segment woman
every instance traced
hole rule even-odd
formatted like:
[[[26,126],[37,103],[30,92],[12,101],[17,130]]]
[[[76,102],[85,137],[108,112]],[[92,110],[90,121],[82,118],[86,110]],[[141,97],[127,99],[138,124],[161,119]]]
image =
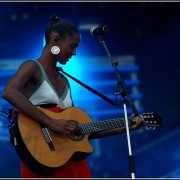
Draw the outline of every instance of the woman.
[[[68,136],[74,131],[77,126],[78,122],[74,120],[69,120],[61,119],[58,121],[45,114],[36,107],[41,106],[46,108],[50,108],[51,111],[59,112],[73,105],[69,83],[63,75],[57,71],[56,64],[58,62],[64,66],[73,55],[76,55],[76,49],[80,42],[80,35],[76,27],[69,21],[65,19],[59,18],[56,16],[52,16],[45,30],[45,38],[46,44],[40,57],[35,60],[28,60],[21,64],[17,72],[9,81],[4,89],[2,96],[15,107],[16,112],[20,112],[42,124],[48,128],[64,136]],[[61,167],[52,170],[51,172],[38,174],[32,171],[22,162],[21,168],[22,178],[91,178],[92,176],[85,159],[75,160],[71,159]],[[90,135],[90,138],[96,138],[125,132],[125,128],[122,128],[109,131],[96,133]],[[132,130],[137,129],[141,126],[142,120],[138,117],[134,117],[137,123],[131,127]]]

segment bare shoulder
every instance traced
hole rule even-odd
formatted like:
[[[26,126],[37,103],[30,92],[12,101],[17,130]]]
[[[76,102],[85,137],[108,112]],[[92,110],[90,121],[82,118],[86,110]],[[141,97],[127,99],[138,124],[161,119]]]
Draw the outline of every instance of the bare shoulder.
[[[24,61],[19,67],[17,71],[10,79],[7,83],[6,87],[9,88],[7,87],[12,87],[16,89],[22,89],[27,83],[28,82],[32,82],[30,81],[35,80],[37,79],[36,75],[37,76],[35,72],[38,72],[39,71],[37,63],[32,60],[26,60],[28,61]]]
[[[17,74],[28,75],[28,74],[31,75],[35,73],[39,69],[37,63],[33,60],[26,60],[28,61],[24,61],[19,67],[17,71]]]
[[[19,67],[15,75],[14,74],[14,78],[18,79],[19,80],[27,80],[33,78],[35,78],[36,75],[39,70],[39,68],[37,64],[34,60],[26,60],[28,61],[24,61]]]
[[[23,69],[22,70],[24,69],[33,71],[37,69],[38,69],[38,67],[37,63],[33,60],[27,60],[23,62],[19,67],[19,69]]]

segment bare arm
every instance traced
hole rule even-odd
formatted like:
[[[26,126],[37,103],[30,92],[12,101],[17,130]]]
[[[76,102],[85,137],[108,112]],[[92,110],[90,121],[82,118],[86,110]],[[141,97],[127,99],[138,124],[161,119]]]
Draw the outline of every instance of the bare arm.
[[[26,84],[27,83],[33,78],[36,72],[37,74],[38,68],[36,64],[36,63],[31,61],[27,61],[20,66],[17,72],[9,81],[5,87],[1,96],[5,99],[12,105],[22,113],[35,120],[43,124],[49,128],[60,133],[64,134],[68,134],[75,126],[74,122],[70,121],[68,122],[64,120],[60,121],[57,121],[51,118],[37,108],[23,95],[22,91]]]

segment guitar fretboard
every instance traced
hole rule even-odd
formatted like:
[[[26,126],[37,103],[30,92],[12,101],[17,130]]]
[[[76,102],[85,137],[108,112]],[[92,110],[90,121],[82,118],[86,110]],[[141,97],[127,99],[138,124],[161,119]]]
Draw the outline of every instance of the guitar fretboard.
[[[101,121],[93,122],[84,123],[79,125],[80,134],[88,134],[102,131],[114,129],[118,128],[125,127],[125,120],[121,118],[116,118],[118,119],[105,120]],[[132,119],[130,117],[128,120],[128,124],[129,126],[133,124],[134,123]]]

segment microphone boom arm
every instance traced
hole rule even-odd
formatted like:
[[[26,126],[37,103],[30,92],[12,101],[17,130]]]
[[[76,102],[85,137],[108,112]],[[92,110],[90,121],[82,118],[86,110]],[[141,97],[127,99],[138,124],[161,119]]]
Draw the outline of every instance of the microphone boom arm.
[[[102,35],[100,38],[100,42],[103,46],[111,62],[111,63],[114,68],[115,73],[118,79],[118,85],[122,85],[121,86],[123,90],[123,95],[127,96],[129,102],[135,116],[138,116],[139,113],[138,112],[133,101],[132,100],[127,89],[124,81],[119,72],[117,68],[118,64],[117,62],[113,61],[113,60],[110,54],[106,45],[106,41],[104,39]]]

